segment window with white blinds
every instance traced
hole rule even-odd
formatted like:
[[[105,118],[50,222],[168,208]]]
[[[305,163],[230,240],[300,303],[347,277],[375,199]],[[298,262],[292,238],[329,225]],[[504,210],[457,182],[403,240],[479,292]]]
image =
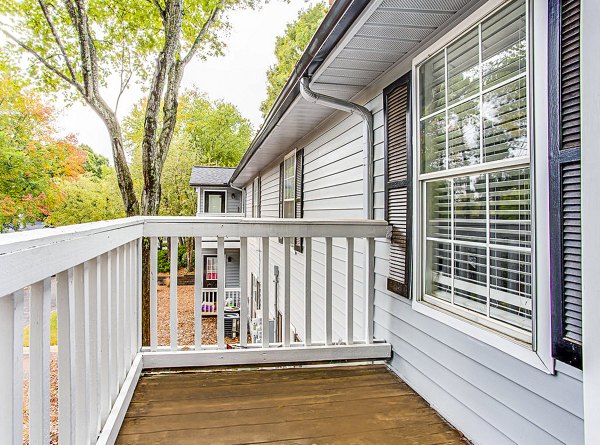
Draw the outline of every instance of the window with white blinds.
[[[417,66],[418,96],[418,174],[423,220],[423,253],[421,299],[524,341],[531,340],[533,304],[532,287],[532,242],[531,181],[528,130],[527,77],[527,17],[525,0],[515,0],[497,10]]]

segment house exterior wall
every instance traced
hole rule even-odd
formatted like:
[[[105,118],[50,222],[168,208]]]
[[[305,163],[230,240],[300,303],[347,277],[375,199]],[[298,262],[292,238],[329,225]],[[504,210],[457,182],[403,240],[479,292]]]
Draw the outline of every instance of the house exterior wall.
[[[242,191],[230,187],[208,186],[203,186],[201,187],[196,187],[196,191],[198,195],[197,200],[197,215],[204,214],[204,193],[206,190],[213,191],[226,191],[226,213],[242,213],[243,209],[242,202]]]
[[[546,444],[561,443],[580,444],[584,442],[582,377],[581,371],[558,363],[552,374],[529,364],[479,339],[415,310],[409,300],[395,295],[387,290],[389,241],[377,240],[375,250],[375,292],[374,335],[393,345],[392,369],[473,442],[480,444]],[[338,114],[329,123],[302,140],[296,148],[304,148],[304,218],[362,218],[362,129],[360,117]],[[374,218],[384,220],[384,169],[383,86],[370,88],[372,94],[363,101],[374,114]],[[344,317],[345,242],[341,239],[333,239],[333,341],[345,336]],[[312,303],[313,341],[322,341],[324,337],[323,305],[324,301],[324,241],[313,239]],[[291,251],[291,323],[303,339],[303,254]],[[278,205],[279,159],[261,173],[263,217],[278,217]],[[355,244],[355,264],[354,331],[357,339],[364,335],[363,316],[362,243]],[[538,66],[545,66],[547,1],[531,0],[530,10],[534,12],[536,57],[540,57]],[[547,105],[534,115],[536,135],[535,158],[547,158],[547,137],[542,129],[547,126]],[[249,271],[260,276],[260,253],[257,240],[249,240]],[[536,72],[536,104],[544,104],[547,93],[545,82],[546,72]],[[282,265],[282,248],[275,238],[270,243],[270,274],[275,265]],[[388,84],[408,71],[411,64],[399,64]],[[542,219],[538,230],[547,237],[547,226]],[[542,292],[537,297],[550,300],[549,293]],[[270,282],[270,297],[273,302],[274,283]],[[538,287],[543,291],[549,287],[545,281]],[[535,202],[544,209],[544,200]],[[538,329],[549,324],[547,319]]]

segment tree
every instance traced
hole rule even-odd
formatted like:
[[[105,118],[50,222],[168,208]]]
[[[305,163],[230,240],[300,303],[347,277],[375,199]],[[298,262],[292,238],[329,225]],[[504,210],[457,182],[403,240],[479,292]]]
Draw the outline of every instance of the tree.
[[[48,198],[60,178],[74,178],[83,173],[86,160],[86,152],[80,149],[74,137],[59,138],[55,126],[56,111],[44,102],[43,98],[32,91],[29,84],[15,74],[16,70],[5,61],[0,60],[0,231],[10,230],[19,230],[27,224],[42,220],[49,215],[51,208]]]
[[[58,226],[121,218],[125,216],[121,199],[115,170],[107,165],[103,165],[98,176],[95,172],[88,172],[75,179],[60,179],[48,198],[51,209],[45,223],[52,226]]]
[[[0,7],[0,12],[9,18],[10,26],[2,26],[2,32],[37,63],[31,65],[31,74],[46,88],[54,91],[63,90],[82,100],[96,112],[105,125],[110,135],[114,163],[126,215],[157,215],[160,206],[161,190],[160,181],[163,167],[175,128],[178,104],[178,94],[185,68],[193,57],[222,54],[222,33],[229,25],[222,12],[237,7],[254,7],[258,0],[150,0],[143,2],[136,0],[66,0],[60,2],[48,2],[44,0],[5,0]],[[143,185],[140,204],[134,190],[133,180],[126,159],[122,129],[117,113],[119,99],[133,79],[147,84],[148,96],[144,112],[144,130],[142,142]],[[118,73],[120,84],[119,93],[115,105],[110,105],[101,88],[107,86],[112,73]]]
[[[276,64],[270,67],[267,72],[267,98],[261,103],[260,110],[265,118],[284,86],[292,71],[296,63],[312,38],[327,12],[327,8],[324,2],[318,2],[314,7],[299,11],[298,17],[295,21],[287,25],[285,33],[281,36],[277,36],[275,47]]]
[[[250,122],[244,118],[234,105],[220,100],[212,101],[205,95],[195,90],[189,90],[180,95],[177,122],[170,150],[164,165],[162,180],[162,190],[163,198],[159,214],[167,215],[195,215],[196,197],[195,192],[189,185],[191,169],[194,165],[236,166],[250,143],[253,131]],[[143,111],[146,101],[141,101],[124,121],[124,131],[126,146],[132,157],[131,168],[135,184],[142,175],[142,154],[140,141],[143,137]]]

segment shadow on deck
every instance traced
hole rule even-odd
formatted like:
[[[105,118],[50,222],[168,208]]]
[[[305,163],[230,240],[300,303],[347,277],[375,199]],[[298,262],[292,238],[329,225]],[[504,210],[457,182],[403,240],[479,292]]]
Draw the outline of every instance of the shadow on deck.
[[[459,433],[449,425],[417,394],[383,365],[359,366],[315,367],[300,368],[174,373],[145,373],[139,381],[117,440],[118,444],[219,444],[264,443],[321,444],[466,444]]]

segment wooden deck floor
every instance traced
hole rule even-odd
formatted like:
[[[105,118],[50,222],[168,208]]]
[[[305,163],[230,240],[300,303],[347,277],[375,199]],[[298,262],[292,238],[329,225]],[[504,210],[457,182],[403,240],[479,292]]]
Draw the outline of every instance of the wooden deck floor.
[[[313,444],[465,444],[459,433],[443,421],[425,401],[382,365],[331,367],[267,370],[249,370],[145,375],[141,377],[121,429],[117,444],[235,444],[258,443]]]

